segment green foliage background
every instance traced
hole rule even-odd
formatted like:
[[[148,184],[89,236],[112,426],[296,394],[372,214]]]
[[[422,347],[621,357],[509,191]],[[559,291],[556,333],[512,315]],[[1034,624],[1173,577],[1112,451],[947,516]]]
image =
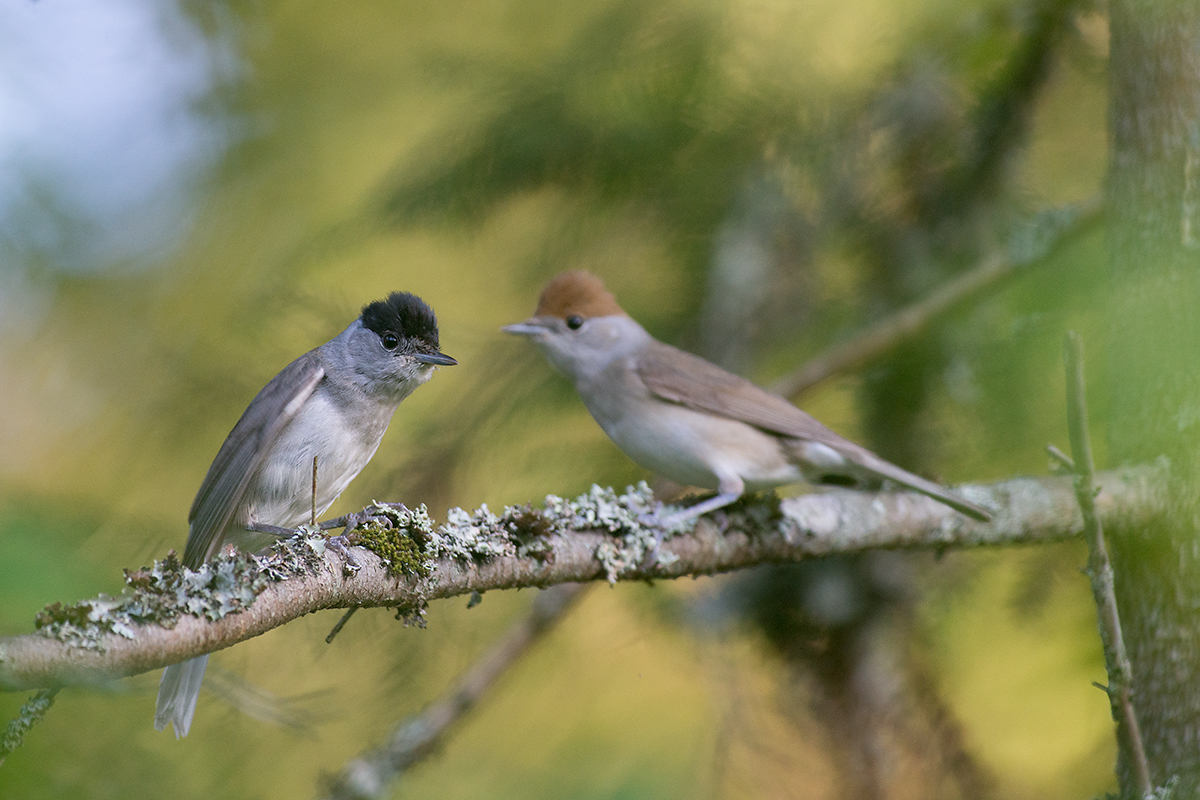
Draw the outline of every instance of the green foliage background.
[[[608,2],[362,0],[345,5],[227,3],[219,22],[232,27],[245,76],[213,101],[214,124],[233,118],[243,135],[195,194],[196,218],[179,246],[147,270],[119,264],[87,277],[33,271],[52,301],[40,324],[0,341],[0,634],[26,633],[42,604],[120,590],[120,573],[184,545],[188,503],[222,439],[255,391],[294,356],[339,332],[365,302],[398,288],[418,293],[438,310],[444,350],[461,360],[404,403],[374,461],[330,511],[339,514],[378,499],[426,502],[437,517],[450,505],[513,504],[646,477],[604,438],[570,390],[524,343],[502,339],[498,326],[527,316],[545,279],[565,267],[601,273],[630,312],[658,336],[698,350],[715,233],[762,184],[776,187],[789,264],[778,273],[737,370],[766,383],[885,312],[905,291],[915,298],[970,261],[971,249],[934,246],[889,278],[906,290],[881,293],[878,231],[910,219],[923,191],[968,150],[968,122],[1012,55],[1034,4],[995,0]],[[719,579],[599,589],[499,687],[442,753],[399,783],[395,797],[563,798],[828,797],[834,789],[819,725],[787,712],[796,689],[754,631],[697,624],[694,602],[716,593]],[[212,664],[282,696],[310,723],[299,731],[257,722],[204,695],[191,737],[181,742],[151,729],[156,674],[93,690],[64,690],[47,720],[0,769],[0,797],[299,797],[433,697],[527,606],[528,594],[492,595],[468,613],[459,602],[434,605],[427,630],[405,629],[382,610],[359,614],[331,647],[322,641],[338,615],[322,613],[215,656]],[[1104,674],[1079,546],[920,557],[919,643],[974,754],[994,774],[998,798],[1088,797],[1110,787],[1114,747],[1105,697],[1089,685]],[[1102,237],[1093,234],[943,321],[924,343],[939,354],[917,422],[929,445],[925,467],[951,482],[1045,473],[1044,443],[1065,440],[1059,338],[1071,326],[1096,340],[1103,329]],[[1002,172],[1002,187],[963,225],[1001,243],[1014,217],[1096,192],[1105,170],[1104,17],[1085,6],[1077,10],[1033,113],[1029,136]],[[844,434],[866,440],[862,384],[898,367],[887,362],[824,384],[801,404]],[[13,717],[23,697],[1,695],[0,720]],[[198,21],[215,25],[211,9],[194,4]]]

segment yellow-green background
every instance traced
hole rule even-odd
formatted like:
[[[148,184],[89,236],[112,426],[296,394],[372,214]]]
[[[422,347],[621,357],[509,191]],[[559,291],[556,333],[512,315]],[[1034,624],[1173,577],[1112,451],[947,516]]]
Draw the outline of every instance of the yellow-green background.
[[[120,568],[142,565],[186,540],[186,508],[220,442],[254,392],[293,357],[338,333],[364,302],[399,288],[420,294],[438,311],[444,351],[460,360],[404,403],[375,459],[330,512],[352,511],[373,498],[428,503],[439,518],[449,505],[497,507],[646,477],[610,445],[566,387],[525,343],[503,340],[498,326],[527,316],[542,282],[561,268],[585,267],[603,275],[629,311],[662,338],[680,340],[702,292],[663,221],[639,208],[552,186],[517,193],[475,215],[430,214],[390,227],[365,213],[387,182],[454,154],[508,97],[498,90],[560,64],[609,4],[514,1],[358,2],[239,4],[231,9],[243,74],[227,99],[249,128],[194,193],[195,216],[182,240],[151,267],[41,277],[51,304],[30,328],[0,340],[0,634],[26,633],[43,604],[120,590]],[[689,623],[692,600],[715,591],[720,579],[599,588],[488,697],[445,749],[400,782],[395,797],[593,798],[824,797],[832,790],[817,727],[787,723],[777,708],[786,683],[779,665],[753,633],[735,628],[713,632]],[[337,613],[310,617],[213,657],[212,663],[297,703],[315,722],[300,734],[249,719],[205,694],[191,736],[180,742],[151,728],[156,674],[102,690],[70,689],[0,771],[0,797],[274,798],[312,795],[319,780],[431,699],[529,604],[530,592],[491,595],[469,612],[463,599],[433,604],[425,631],[402,627],[383,610],[360,613],[331,646],[323,640]],[[973,752],[997,778],[997,797],[1090,797],[1110,787],[1114,746],[1106,699],[1090,684],[1104,673],[1078,545],[921,557],[920,641]],[[914,48],[975,47],[960,63],[964,92],[988,80],[1011,43],[972,40],[972,19],[1014,12],[1007,3],[715,0],[649,5],[646,37],[680,19],[700,19],[715,40],[713,65],[729,106],[709,108],[718,127],[767,94],[853,99],[888,79],[893,65]],[[1105,259],[1100,236],[1092,236],[949,319],[979,354],[990,392],[1007,385],[1013,393],[971,405],[946,392],[935,399],[940,473],[949,483],[1045,472],[1044,443],[1064,440],[1059,338],[1068,325],[1098,337],[1104,323],[1092,306]],[[1085,55],[1060,60],[1015,167],[1021,201],[1030,209],[1085,197],[1100,186],[1106,158],[1104,75]],[[776,340],[741,371],[767,383],[870,317],[857,303],[867,271],[852,252],[831,248],[816,258],[821,313],[802,335]],[[847,435],[858,435],[853,375],[835,379],[805,398],[802,405]],[[623,81],[654,79],[610,74],[595,81],[594,113],[619,113]],[[464,426],[483,427],[448,459],[426,459]],[[1087,15],[1078,47],[1103,48],[1104,19]],[[1,695],[0,720],[12,719],[24,697]]]

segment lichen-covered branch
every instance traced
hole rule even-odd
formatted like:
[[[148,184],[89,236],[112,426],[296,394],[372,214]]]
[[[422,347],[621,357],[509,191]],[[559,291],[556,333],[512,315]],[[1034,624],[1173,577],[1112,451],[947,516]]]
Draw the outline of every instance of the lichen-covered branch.
[[[375,536],[370,549],[353,550],[360,568],[352,571],[312,530],[280,542],[268,555],[226,554],[196,571],[186,570],[172,558],[126,576],[129,587],[121,597],[103,597],[66,607],[55,604],[41,614],[37,633],[0,639],[0,690],[13,691],[108,681],[148,671],[241,642],[314,611],[333,608],[387,606],[418,616],[430,600],[475,592],[597,580],[645,580],[718,573],[760,564],[881,548],[952,548],[1037,542],[1078,536],[1083,524],[1068,478],[1027,478],[959,489],[966,498],[994,509],[996,518],[989,524],[975,522],[927,498],[910,493],[875,493],[835,490],[786,499],[750,498],[700,521],[694,530],[673,535],[654,551],[656,505],[644,484],[620,496],[597,487],[574,501],[548,496],[544,510],[523,506],[495,515],[485,506],[473,513],[452,509],[446,524],[435,527],[423,511],[379,504],[373,511],[393,516],[392,536]],[[1166,467],[1155,465],[1101,473],[1096,506],[1101,516],[1136,521],[1159,510]]]
[[[18,715],[7,727],[3,736],[0,740],[0,766],[4,763],[6,757],[17,749],[23,742],[25,736],[32,727],[42,720],[49,709],[53,704],[57,689],[41,690],[23,704]]]

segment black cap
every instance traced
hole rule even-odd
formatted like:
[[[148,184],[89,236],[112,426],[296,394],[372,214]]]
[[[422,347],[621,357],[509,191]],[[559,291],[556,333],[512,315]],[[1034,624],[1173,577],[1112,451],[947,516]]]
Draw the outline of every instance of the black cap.
[[[386,299],[372,302],[363,307],[361,317],[364,326],[381,337],[388,332],[394,333],[409,341],[413,350],[436,353],[440,351],[437,321],[433,310],[417,296],[407,292],[392,292]]]

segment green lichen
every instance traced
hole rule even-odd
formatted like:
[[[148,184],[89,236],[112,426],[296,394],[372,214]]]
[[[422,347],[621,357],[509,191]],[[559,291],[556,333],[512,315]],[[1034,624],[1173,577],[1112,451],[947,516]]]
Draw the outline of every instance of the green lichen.
[[[389,573],[395,576],[407,576],[428,577],[431,568],[423,550],[416,540],[405,531],[374,527],[358,529],[352,536],[351,541],[355,544],[370,550],[378,555],[386,566]]]
[[[370,517],[369,521],[346,536],[350,544],[361,546],[378,555],[392,576],[413,576],[424,578],[430,575],[433,564],[426,551],[433,529],[433,524],[423,504],[413,511],[401,504],[383,504],[376,501],[365,510]]]

